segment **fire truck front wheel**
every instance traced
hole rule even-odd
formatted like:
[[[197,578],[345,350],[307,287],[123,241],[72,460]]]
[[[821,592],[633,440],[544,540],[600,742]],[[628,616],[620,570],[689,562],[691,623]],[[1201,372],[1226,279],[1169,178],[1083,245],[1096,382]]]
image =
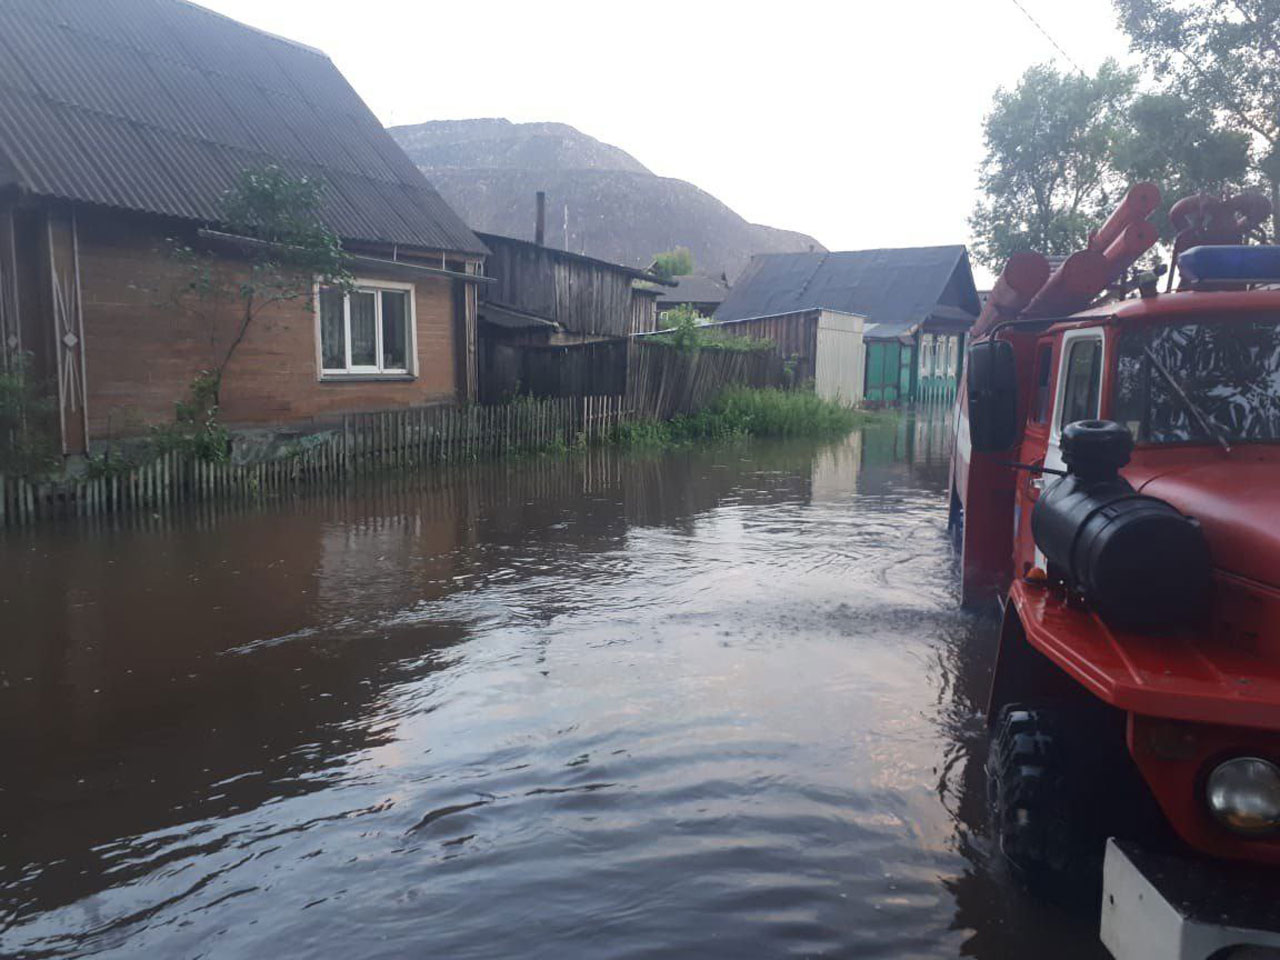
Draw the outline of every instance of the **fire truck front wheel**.
[[[992,840],[1023,884],[1036,893],[1088,896],[1098,879],[1107,831],[1105,824],[1098,821],[1096,798],[1087,796],[1089,783],[1096,783],[1095,772],[1082,767],[1066,734],[1067,729],[1052,707],[1012,703],[1002,709],[994,728],[986,771],[992,818]]]

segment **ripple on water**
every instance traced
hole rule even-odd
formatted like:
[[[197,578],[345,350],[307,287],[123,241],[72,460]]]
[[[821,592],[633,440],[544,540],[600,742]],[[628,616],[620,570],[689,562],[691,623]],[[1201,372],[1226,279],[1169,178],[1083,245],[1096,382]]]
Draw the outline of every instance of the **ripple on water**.
[[[421,488],[374,490],[363,500],[316,500],[195,530],[180,525],[116,535],[108,573],[91,560],[103,546],[91,537],[62,541],[22,563],[30,595],[17,601],[14,618],[45,640],[0,653],[0,677],[39,676],[22,697],[0,686],[7,740],[28,774],[4,799],[18,810],[0,862],[0,952],[31,956],[576,958],[1021,955],[992,902],[992,881],[971,841],[976,707],[991,633],[955,612],[945,534],[945,460],[911,455],[914,425],[854,439],[835,452],[788,447],[640,458],[600,457],[471,468]],[[72,624],[53,612],[69,586],[98,612]],[[1083,957],[1091,938],[1070,927],[1061,941]]]

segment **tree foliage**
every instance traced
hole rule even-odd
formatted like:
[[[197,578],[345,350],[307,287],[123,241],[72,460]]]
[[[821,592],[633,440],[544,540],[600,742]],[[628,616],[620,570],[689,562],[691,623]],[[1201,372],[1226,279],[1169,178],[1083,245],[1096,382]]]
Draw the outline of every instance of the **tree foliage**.
[[[671,250],[654,255],[652,270],[665,279],[692,274],[694,267],[694,261],[691,251],[686,247],[680,246]]]
[[[0,472],[23,476],[40,476],[53,471],[59,462],[57,408],[52,385],[41,382],[34,371],[30,355],[14,354],[9,357],[6,368],[0,368]]]
[[[1231,123],[1231,115],[1172,87],[1156,93],[1137,93],[1135,75],[1107,61],[1093,77],[1063,74],[1050,66],[1031,67],[1012,91],[999,90],[985,124],[987,152],[979,175],[983,195],[969,221],[975,237],[975,257],[997,271],[1012,252],[1030,249],[1061,256],[1082,248],[1131,183],[1147,180],[1160,186],[1164,203],[1153,219],[1167,241],[1173,234],[1166,213],[1175,200],[1196,193],[1235,193],[1255,183],[1254,136]]]
[[[274,164],[243,170],[234,186],[222,200],[222,226],[237,239],[236,257],[227,258],[204,246],[191,243],[175,243],[174,254],[186,267],[186,276],[177,298],[208,325],[211,364],[195,378],[202,387],[192,393],[205,396],[216,408],[225,371],[256,318],[275,304],[300,301],[310,304],[315,283],[349,287],[352,281],[339,237],[322,222],[319,213],[325,184],[314,177],[295,177]],[[229,337],[224,337],[228,313],[234,318]]]
[[[1164,91],[1195,107],[1193,113],[1207,114],[1246,145],[1249,179],[1267,189],[1275,208],[1273,232],[1280,223],[1280,0],[1113,0],[1119,19],[1135,51],[1141,55]]]
[[[1116,168],[1132,181],[1152,181],[1162,189],[1162,206],[1153,218],[1163,238],[1169,239],[1173,232],[1167,217],[1168,208],[1181,197],[1203,192],[1218,194],[1237,193],[1249,184],[1250,144],[1247,134],[1219,126],[1211,111],[1201,109],[1175,93],[1157,93],[1137,96],[1128,109],[1128,131],[1117,147]]]
[[[1031,66],[1012,90],[1000,89],[984,122],[985,157],[979,171],[982,195],[970,219],[977,260],[997,270],[1011,253],[1029,248],[1048,254],[1067,254],[1079,248],[1126,185],[1112,162],[1125,131],[1125,112],[1135,90],[1136,75],[1107,60],[1093,76],[1063,74],[1050,65]]]

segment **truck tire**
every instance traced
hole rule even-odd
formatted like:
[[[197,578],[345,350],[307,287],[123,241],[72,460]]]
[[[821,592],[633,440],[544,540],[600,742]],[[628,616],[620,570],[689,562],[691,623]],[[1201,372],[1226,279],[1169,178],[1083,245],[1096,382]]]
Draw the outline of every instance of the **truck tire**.
[[[994,843],[1021,882],[1033,892],[1071,897],[1090,894],[1100,881],[1106,831],[1093,813],[1097,808],[1088,795],[1088,783],[1095,782],[1096,772],[1076,763],[1062,723],[1052,707],[1011,704],[1003,708],[994,727],[987,767],[987,777]]]

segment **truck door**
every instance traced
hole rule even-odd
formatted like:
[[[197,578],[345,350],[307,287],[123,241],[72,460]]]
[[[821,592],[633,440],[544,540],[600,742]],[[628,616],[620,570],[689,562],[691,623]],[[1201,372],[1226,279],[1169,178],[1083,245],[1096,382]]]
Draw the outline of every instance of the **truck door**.
[[[1062,427],[1077,421],[1097,418],[1100,411],[1100,393],[1104,354],[1104,331],[1099,327],[1066,332],[1062,338],[1055,402],[1044,466],[1056,469],[1064,469],[1060,446]]]
[[[1100,398],[1106,334],[1102,328],[1085,328],[1066,332],[1062,336],[1056,381],[1055,397],[1043,465],[1048,468],[1060,470],[1066,468],[1061,453],[1061,435],[1063,427],[1078,420],[1096,419],[1100,412]],[[1047,483],[1054,481],[1053,475],[1031,476],[1028,482],[1035,497]],[[1032,543],[1029,525],[1030,503],[1025,510],[1027,527],[1021,543]],[[1043,570],[1047,561],[1037,547],[1034,552],[1034,563]]]

